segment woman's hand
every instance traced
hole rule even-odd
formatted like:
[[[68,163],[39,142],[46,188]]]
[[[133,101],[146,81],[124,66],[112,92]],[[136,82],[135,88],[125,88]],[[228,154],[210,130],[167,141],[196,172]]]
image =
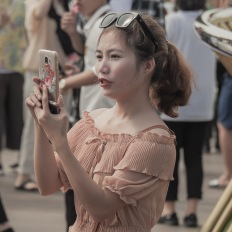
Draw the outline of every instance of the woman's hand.
[[[76,17],[74,13],[75,12],[69,11],[71,12],[66,12],[62,15],[61,22],[61,29],[65,31],[65,32],[71,36],[73,34],[77,33],[76,28],[77,22]]]
[[[55,149],[56,145],[60,145],[62,141],[62,139],[66,137],[68,129],[68,125],[69,121],[68,119],[68,115],[65,109],[63,99],[61,95],[59,97],[57,103],[55,103],[55,106],[59,108],[60,110],[59,114],[52,114],[49,109],[49,105],[48,92],[46,85],[42,87],[42,95],[41,92],[41,88],[39,87],[40,83],[39,78],[34,77],[33,80],[36,84],[33,89],[33,93],[31,93],[29,97],[26,100],[26,104],[35,120],[43,129],[47,137],[51,142],[52,144]]]
[[[64,71],[66,75],[66,76],[70,76],[76,74],[80,72],[80,69],[77,65],[73,64],[70,62],[69,63],[67,62],[64,66]]]
[[[58,146],[63,142],[63,138],[66,138],[68,127],[69,120],[68,119],[68,115],[65,109],[62,95],[60,95],[56,104],[56,105],[60,110],[59,114],[52,114],[49,109],[48,102],[49,104],[48,95],[48,91],[46,86],[43,86],[42,97],[42,108],[38,107],[34,107],[34,112],[38,121],[38,122],[41,126],[46,134],[48,139],[50,140],[55,150],[56,150],[56,146]]]
[[[26,98],[25,102],[33,117],[36,123],[38,123],[37,117],[36,116],[34,110],[36,107],[41,108],[42,108],[42,101],[41,103],[42,97],[41,90],[39,86],[40,84],[40,79],[36,77],[33,77],[33,80],[36,84],[37,85],[33,87],[33,93],[32,93]]]

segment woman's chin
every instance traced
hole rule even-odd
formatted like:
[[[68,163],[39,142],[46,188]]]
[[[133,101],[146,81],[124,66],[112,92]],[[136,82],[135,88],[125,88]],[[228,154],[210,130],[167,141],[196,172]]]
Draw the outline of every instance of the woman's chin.
[[[103,92],[104,96],[114,99],[114,95],[111,91],[103,90]]]

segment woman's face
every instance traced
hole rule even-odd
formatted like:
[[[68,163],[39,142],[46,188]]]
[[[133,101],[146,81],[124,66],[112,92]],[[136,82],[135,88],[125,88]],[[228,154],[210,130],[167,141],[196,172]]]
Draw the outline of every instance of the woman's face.
[[[74,11],[79,13],[83,15],[84,17],[89,18],[92,16],[92,15],[102,4],[99,3],[99,1],[93,0],[95,1],[91,0],[73,0],[74,10]]]
[[[126,45],[125,41],[124,36],[114,31],[109,31],[102,35],[100,39],[96,54],[97,61],[96,62],[96,70],[98,74],[98,79],[105,95],[115,99],[126,98],[134,96],[134,95],[143,84],[144,79],[141,72],[137,66],[136,59],[134,52]]]

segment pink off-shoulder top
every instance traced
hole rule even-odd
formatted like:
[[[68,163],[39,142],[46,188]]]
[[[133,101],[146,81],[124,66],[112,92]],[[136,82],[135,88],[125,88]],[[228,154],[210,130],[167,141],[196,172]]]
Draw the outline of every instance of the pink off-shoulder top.
[[[126,206],[121,209],[114,215],[107,218],[102,222],[96,222],[86,210],[76,195],[75,204],[77,215],[77,219],[73,226],[69,228],[69,232],[150,232],[152,228],[157,222],[162,212],[169,183],[172,178],[176,154],[175,151],[175,137],[173,133],[164,126],[154,126],[147,129],[134,136],[127,134],[112,134],[104,133],[95,127],[94,121],[86,111],[83,118],[69,131],[68,136],[69,144],[72,152],[81,165],[97,184],[103,189],[107,189],[119,195],[121,200],[125,202]],[[58,156],[56,157],[58,165],[60,177],[63,183],[62,192],[72,188],[69,182]],[[159,134],[148,132],[155,127],[162,128],[169,131],[170,136],[158,135]]]

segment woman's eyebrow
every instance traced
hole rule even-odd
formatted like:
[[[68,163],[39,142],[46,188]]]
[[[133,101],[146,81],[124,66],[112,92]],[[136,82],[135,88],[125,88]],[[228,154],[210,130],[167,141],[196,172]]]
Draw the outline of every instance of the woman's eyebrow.
[[[111,52],[115,52],[115,51],[119,52],[124,53],[124,51],[120,49],[110,49],[106,51],[110,53]],[[102,51],[97,49],[96,52],[97,53],[102,53]]]

